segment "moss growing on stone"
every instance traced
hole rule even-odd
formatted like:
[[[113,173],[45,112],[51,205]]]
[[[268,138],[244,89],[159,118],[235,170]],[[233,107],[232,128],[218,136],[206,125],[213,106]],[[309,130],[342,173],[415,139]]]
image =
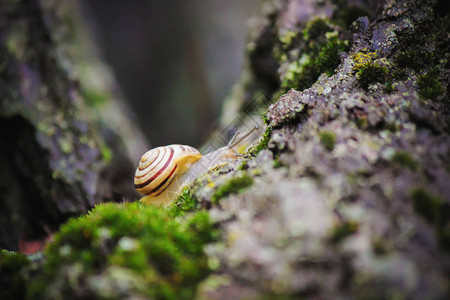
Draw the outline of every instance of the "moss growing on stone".
[[[324,131],[319,134],[321,144],[329,151],[331,151],[334,149],[336,142],[337,138],[335,133],[333,132],[328,131]]]
[[[98,205],[87,215],[70,221],[63,225],[45,252],[47,260],[44,266],[44,274],[34,282],[29,291],[29,298],[48,297],[63,299],[76,297],[81,298],[129,298],[190,299],[194,297],[196,284],[208,274],[207,260],[202,247],[214,239],[214,232],[209,221],[207,212],[197,212],[183,218],[174,218],[164,209],[139,203],[115,204]]]
[[[211,199],[213,203],[217,203],[223,198],[231,194],[240,192],[253,184],[253,179],[247,175],[243,175],[241,176],[232,178],[217,188]]]
[[[388,71],[386,67],[373,63],[368,63],[361,67],[357,73],[357,77],[358,81],[362,87],[366,90],[367,90],[370,85],[378,82],[383,83],[385,83],[387,79]]]
[[[0,250],[0,292],[1,298],[6,300],[11,299],[24,299],[25,295],[26,287],[26,279],[24,275],[23,269],[28,266],[30,262],[26,256],[16,252],[4,250]]]
[[[349,236],[357,232],[359,225],[357,222],[351,221],[345,221],[335,226],[332,231],[330,235],[329,240],[332,244],[336,244],[338,243]]]
[[[419,164],[412,158],[408,152],[404,151],[398,151],[392,156],[391,160],[392,162],[397,164],[408,168],[414,171],[415,171],[419,169]]]
[[[418,92],[421,98],[435,100],[445,92],[445,89],[441,82],[438,80],[436,75],[432,72],[419,76],[418,81],[417,79]]]

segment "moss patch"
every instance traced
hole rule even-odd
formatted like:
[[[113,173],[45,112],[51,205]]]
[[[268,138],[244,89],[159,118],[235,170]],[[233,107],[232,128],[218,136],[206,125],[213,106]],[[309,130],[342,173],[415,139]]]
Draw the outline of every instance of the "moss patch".
[[[334,149],[336,142],[337,138],[335,132],[325,131],[319,134],[321,144],[325,147],[324,148],[328,150],[328,151],[332,151]]]
[[[238,193],[253,184],[253,179],[247,175],[243,175],[241,176],[232,178],[219,187],[217,189],[213,195],[211,199],[213,203],[218,203],[220,199],[221,199],[229,195],[234,193]]]
[[[301,52],[301,57],[295,57],[288,65],[282,79],[281,88],[285,90],[292,88],[299,90],[306,89],[312,85],[322,73],[326,73],[329,77],[333,74],[340,61],[339,53],[348,49],[348,41],[339,39],[338,33],[328,19],[322,18],[314,18],[307,23],[305,28],[302,33],[299,43],[304,46]],[[288,46],[284,45],[276,52],[280,62],[288,61],[289,51]]]
[[[0,290],[1,298],[6,300],[11,299],[24,299],[25,295],[26,287],[26,279],[24,275],[23,269],[29,265],[29,259],[24,255],[11,251],[4,250],[0,250]]]
[[[377,255],[384,255],[391,251],[392,246],[390,242],[383,238],[379,237],[372,240],[372,246],[373,252]]]
[[[237,168],[237,170],[247,170],[249,168],[248,163],[245,159]]]
[[[418,81],[417,79],[418,92],[421,98],[435,100],[445,92],[445,89],[441,82],[437,79],[437,76],[432,73],[430,73],[423,75],[419,76]]]
[[[248,150],[248,154],[252,156],[254,156],[260,152],[262,150],[267,148],[271,135],[272,131],[272,127],[271,125],[267,125],[264,133],[259,143]]]
[[[397,151],[393,156],[391,159],[392,162],[397,164],[408,168],[414,171],[418,170],[419,168],[419,164],[412,158],[408,152],[404,151]]]
[[[208,274],[207,260],[202,248],[205,244],[214,240],[214,232],[209,221],[207,212],[198,212],[180,219],[171,217],[165,209],[138,203],[116,204],[100,204],[87,215],[77,219],[72,219],[62,227],[55,237],[54,242],[50,244],[45,253],[47,260],[44,266],[44,275],[34,282],[29,292],[30,299],[40,296],[57,295],[61,298],[73,297],[86,298],[117,298],[138,297],[163,299],[190,299],[194,297],[196,284]]]
[[[100,105],[104,103],[108,100],[109,96],[99,91],[97,91],[93,89],[88,89],[84,88],[82,89],[81,90],[81,94],[85,101],[85,102],[88,106],[95,107]]]
[[[185,187],[169,209],[171,215],[174,216],[182,216],[189,212],[193,211],[199,208],[200,205],[197,198],[196,197],[192,192],[190,188],[191,187]]]
[[[417,72],[421,71],[425,67],[435,64],[433,62],[435,59],[434,55],[430,51],[422,50],[414,50],[408,49],[401,52],[395,57],[395,61],[398,66],[402,68],[408,68],[412,69]]]
[[[113,154],[111,149],[105,144],[103,144],[100,148],[102,154],[103,160],[104,158],[105,163],[107,163],[111,162]]]
[[[332,231],[330,235],[329,240],[332,244],[336,244],[338,243],[347,237],[357,232],[359,225],[357,222],[351,221],[345,221],[335,226]]]
[[[384,84],[387,80],[388,71],[386,67],[373,63],[369,63],[361,67],[357,73],[357,77],[358,81],[362,87],[366,90],[368,89],[369,85],[379,82]]]

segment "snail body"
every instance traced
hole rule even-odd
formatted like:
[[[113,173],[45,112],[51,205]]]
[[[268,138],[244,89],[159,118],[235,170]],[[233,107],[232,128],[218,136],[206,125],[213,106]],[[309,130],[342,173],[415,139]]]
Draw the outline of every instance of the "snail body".
[[[258,127],[255,127],[244,136],[238,140],[237,137],[240,133],[236,133],[226,146],[205,155],[203,155],[196,149],[190,146],[177,144],[159,147],[153,149],[146,152],[141,158],[134,177],[134,185],[137,191],[145,196],[140,201],[149,204],[153,204],[159,206],[168,206],[176,197],[183,186],[192,179],[216,166],[238,158],[239,154],[235,149]]]

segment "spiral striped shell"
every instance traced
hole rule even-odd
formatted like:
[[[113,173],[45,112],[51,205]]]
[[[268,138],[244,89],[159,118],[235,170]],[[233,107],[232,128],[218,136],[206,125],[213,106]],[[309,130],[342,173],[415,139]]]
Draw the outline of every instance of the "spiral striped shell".
[[[159,147],[148,151],[142,156],[135,174],[134,181],[134,185],[137,191],[142,194],[153,197],[155,197],[162,193],[172,183],[176,177],[181,175],[186,172],[190,165],[202,157],[199,151],[192,147],[184,145],[168,145],[170,146]]]

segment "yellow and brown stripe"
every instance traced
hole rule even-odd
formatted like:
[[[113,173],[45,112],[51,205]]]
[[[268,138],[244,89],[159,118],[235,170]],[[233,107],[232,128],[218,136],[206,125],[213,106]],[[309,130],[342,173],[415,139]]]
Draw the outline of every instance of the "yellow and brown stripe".
[[[183,167],[179,168],[179,163],[183,164],[186,161],[191,161],[190,157],[201,157],[200,153],[194,148],[182,145],[169,145],[171,146],[159,147],[151,150],[147,152],[142,156],[135,174],[134,185],[137,191],[148,196],[157,196],[165,190],[174,180],[176,176],[183,172]]]

